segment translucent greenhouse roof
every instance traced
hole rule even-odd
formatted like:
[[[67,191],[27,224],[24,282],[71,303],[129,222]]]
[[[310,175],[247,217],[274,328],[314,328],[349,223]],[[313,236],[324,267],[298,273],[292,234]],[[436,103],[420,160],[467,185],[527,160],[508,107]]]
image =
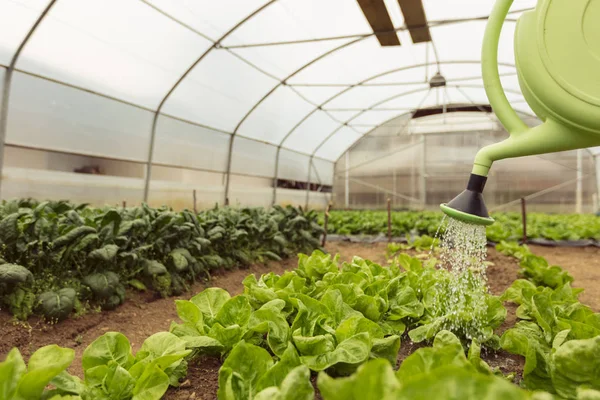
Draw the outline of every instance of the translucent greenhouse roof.
[[[385,0],[385,5],[397,36],[400,46],[382,46],[356,0],[58,0],[0,0],[0,65],[8,67],[27,34],[32,34],[16,60],[15,84],[25,85],[33,77],[64,85],[63,91],[47,84],[48,96],[79,96],[78,102],[94,102],[76,94],[78,90],[115,100],[132,107],[119,111],[119,104],[95,109],[97,113],[105,112],[117,131],[132,129],[139,131],[156,129],[134,109],[161,114],[214,131],[264,142],[327,160],[334,161],[367,132],[390,119],[415,109],[454,103],[487,104],[480,69],[480,52],[486,20],[493,6],[494,0],[422,0],[432,41],[414,42],[397,0]],[[531,113],[520,92],[515,69],[512,42],[516,18],[524,11],[535,6],[535,0],[516,0],[503,31],[499,57],[502,79],[509,98],[518,112]],[[144,158],[143,138],[136,150],[114,149],[128,159]],[[446,79],[447,87],[431,89],[428,82],[438,70]],[[98,124],[86,120],[92,116],[77,116],[81,124]],[[36,28],[32,28],[41,15],[47,13]]]

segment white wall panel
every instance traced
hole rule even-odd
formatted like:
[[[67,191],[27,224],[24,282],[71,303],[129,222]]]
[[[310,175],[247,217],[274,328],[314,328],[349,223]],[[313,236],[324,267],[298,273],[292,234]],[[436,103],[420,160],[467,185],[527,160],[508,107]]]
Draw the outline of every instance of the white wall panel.
[[[314,168],[317,172],[322,184],[327,185],[333,185],[334,164],[335,163],[331,162],[317,158],[313,158],[313,164]],[[315,181],[316,176],[313,170],[313,179],[310,180]]]
[[[6,142],[11,144],[115,158],[144,161],[148,159],[148,153],[153,113],[142,109],[86,92],[25,74],[17,72],[13,75]]]
[[[158,120],[154,150],[155,152],[153,162],[163,164],[216,171],[226,171],[226,166],[230,135],[161,115]]]
[[[232,154],[232,161],[231,172],[235,174],[253,175],[273,178],[274,174],[274,163],[276,152],[276,147],[271,145],[240,137],[236,137],[234,142]]]
[[[309,156],[281,148],[279,160],[278,178],[301,181],[307,181],[308,175]]]

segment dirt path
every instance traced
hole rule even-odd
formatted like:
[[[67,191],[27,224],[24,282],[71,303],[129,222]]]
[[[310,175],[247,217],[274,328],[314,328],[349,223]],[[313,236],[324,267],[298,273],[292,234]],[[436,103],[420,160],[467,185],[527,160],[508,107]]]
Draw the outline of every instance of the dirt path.
[[[209,285],[198,283],[191,288],[190,292],[178,297],[162,298],[140,292],[128,291],[126,302],[115,310],[97,313],[91,312],[78,318],[71,318],[54,325],[49,325],[34,317],[30,318],[29,324],[15,322],[7,312],[0,312],[0,329],[2,333],[2,341],[0,341],[0,360],[3,360],[7,352],[13,347],[17,346],[26,360],[37,348],[50,344],[54,344],[75,349],[76,357],[69,370],[73,374],[82,377],[81,356],[86,347],[99,336],[109,331],[119,331],[129,338],[135,353],[147,337],[159,331],[168,331],[171,321],[177,320],[174,299],[188,299],[208,286],[216,286],[224,288],[232,294],[240,294],[243,290],[242,280],[250,273],[262,274],[272,271],[280,274],[286,269],[296,267],[297,259],[290,259],[279,263],[274,262],[267,265],[254,265],[246,269],[241,269],[215,274]]]
[[[568,271],[574,278],[573,286],[586,289],[580,296],[580,301],[585,304],[590,306],[595,312],[600,312],[600,249],[594,247],[576,248],[535,246],[531,245],[530,248],[534,254],[544,257],[552,265],[559,265]]]

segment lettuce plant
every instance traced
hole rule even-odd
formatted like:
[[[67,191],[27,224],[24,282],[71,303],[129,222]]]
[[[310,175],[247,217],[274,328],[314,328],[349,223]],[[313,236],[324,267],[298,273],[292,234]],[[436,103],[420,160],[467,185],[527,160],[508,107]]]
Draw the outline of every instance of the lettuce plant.
[[[9,352],[4,361],[0,363],[0,398],[7,400],[38,400],[42,398],[48,398],[59,399],[59,395],[45,389],[49,383],[60,387],[60,376],[73,361],[75,354],[74,350],[60,347],[56,345],[49,345],[41,348],[32,354],[27,365],[25,363],[18,349],[14,348]]]
[[[334,379],[322,371],[318,378],[318,386],[324,400],[381,399],[436,399],[442,394],[444,399],[529,399],[529,394],[500,377],[495,376],[474,350],[466,356],[460,341],[456,336],[447,331],[441,331],[436,335],[432,348],[421,348],[405,359],[397,372],[394,372],[390,363],[382,359],[373,360],[364,364],[350,377]]]

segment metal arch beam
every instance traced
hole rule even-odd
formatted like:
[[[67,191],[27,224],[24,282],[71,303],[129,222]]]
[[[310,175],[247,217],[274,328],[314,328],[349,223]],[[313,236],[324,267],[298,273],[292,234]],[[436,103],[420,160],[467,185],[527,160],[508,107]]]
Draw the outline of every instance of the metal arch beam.
[[[325,37],[310,39],[304,39],[256,43],[250,43],[237,45],[225,46],[223,48],[230,49],[275,46],[284,45],[331,41],[345,39],[367,38],[376,35],[375,32],[360,34],[344,35]],[[489,19],[489,15],[476,17],[429,21],[427,27],[432,28],[474,21],[484,21]],[[383,34],[397,32],[400,30],[407,30],[407,27],[402,26],[391,31],[378,31],[377,34]],[[535,8],[527,8],[508,12],[511,14],[529,11]],[[504,22],[515,23],[519,20],[515,18],[507,18]],[[412,27],[416,29],[420,27]],[[145,2],[147,0],[141,0]]]
[[[398,95],[395,95],[379,101],[375,103],[371,106],[359,112],[351,118],[346,121],[331,134],[326,137],[315,149],[312,153],[310,157],[314,157],[316,152],[321,148],[324,143],[343,126],[346,125],[366,112],[371,110],[375,108],[380,105],[392,100],[411,94],[421,92],[428,91],[432,88],[426,87],[428,88],[416,89],[408,92],[404,92]],[[485,86],[479,85],[447,85],[447,87],[454,87],[458,88],[462,87],[475,88],[482,88]],[[520,94],[520,92],[513,90],[509,89],[505,89],[505,92],[517,94]],[[372,130],[361,136],[361,138],[372,131]],[[400,114],[397,116],[404,115],[405,114]]]
[[[353,40],[328,51],[313,59],[296,70],[282,80],[259,100],[246,114],[237,125],[232,134],[230,139],[226,173],[225,196],[224,202],[228,205],[228,197],[229,193],[232,159],[233,145],[239,129],[251,114],[279,87],[287,85],[287,81],[300,72],[316,62],[344,48],[352,45],[365,39],[375,35],[375,33],[361,36]],[[451,23],[461,23],[475,20],[472,18],[448,21],[446,24]],[[409,29],[405,26],[393,30],[396,31],[404,31]],[[489,19],[489,14],[488,16],[481,17],[478,19],[485,20]],[[440,61],[436,59],[436,64],[440,64]],[[277,157],[279,154],[279,148],[278,146]],[[435,26],[445,25],[441,23]],[[284,44],[290,44],[293,42],[288,42]],[[314,157],[313,153],[310,160]],[[275,192],[276,190],[276,182],[275,185]],[[309,173],[310,171],[310,164],[309,166]],[[278,167],[276,164],[276,170]]]
[[[17,61],[23,50],[37,28],[57,1],[58,0],[51,0],[47,5],[30,29],[20,44],[12,58],[10,63],[5,73],[2,96],[2,100],[0,112],[0,191],[1,189],[4,158],[4,154],[5,142],[7,130],[10,95],[13,74]]]
[[[372,80],[394,73],[417,68],[428,67],[432,65],[437,65],[437,62],[430,62],[426,63],[421,63],[390,70],[371,76],[356,84],[350,85],[344,85],[344,89],[334,95],[316,107],[310,112],[286,134],[279,144],[280,148],[293,132],[307,119],[318,110],[328,111],[321,108],[327,104],[355,87],[362,86]],[[465,64],[481,64],[481,61],[454,60],[452,61],[443,61],[439,63],[442,65]],[[507,63],[498,63],[502,66],[516,68],[515,64]],[[422,82],[423,86],[429,83],[427,82]],[[460,85],[464,87],[469,87],[466,85]]]
[[[163,107],[166,102],[175,90],[189,74],[211,51],[220,47],[220,43],[241,26],[245,23],[277,1],[278,0],[270,0],[244,18],[224,34],[210,47],[191,65],[164,96],[154,114],[152,126],[149,150],[144,189],[144,202],[148,201],[150,181],[151,179],[152,163],[155,143],[157,123]],[[231,152],[231,146],[229,151]]]
[[[298,122],[282,139],[278,145],[277,148],[275,160],[275,169],[273,186],[272,203],[274,205],[276,201],[276,195],[278,176],[280,153],[282,147],[285,142],[297,128],[318,110],[322,110],[327,113],[327,111],[322,109],[323,106],[355,87],[362,86],[372,80],[394,73],[417,68],[428,67],[432,65],[474,64],[481,64],[481,61],[453,60],[452,61],[432,62],[422,63],[398,68],[376,74],[361,81],[356,84],[350,85],[343,85],[344,89],[334,95],[316,107]],[[499,65],[507,67],[516,68],[515,64],[507,63],[499,63]],[[314,159],[314,153],[310,155]],[[427,82],[423,82],[423,84],[427,84]],[[329,116],[334,120],[334,117]],[[342,128],[339,126],[338,130]]]
[[[280,81],[256,103],[253,106],[244,116],[237,125],[230,138],[226,175],[225,196],[225,203],[228,204],[228,199],[229,191],[232,160],[232,154],[234,141],[241,126],[254,111],[273,93],[281,86],[287,86],[286,81],[311,65],[337,51],[352,45],[365,39],[366,38],[359,38],[336,47],[318,56],[302,66],[290,74],[284,79]]]

